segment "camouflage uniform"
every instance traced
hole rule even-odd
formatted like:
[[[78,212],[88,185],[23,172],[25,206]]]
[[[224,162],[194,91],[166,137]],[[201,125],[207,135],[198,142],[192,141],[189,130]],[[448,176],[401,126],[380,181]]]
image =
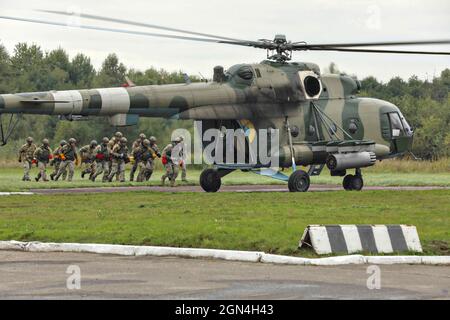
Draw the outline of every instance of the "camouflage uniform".
[[[108,143],[106,143],[105,138],[103,143],[97,146],[95,150],[95,154],[96,172],[91,178],[92,181],[95,181],[96,177],[103,173],[102,183],[108,181],[108,176],[110,172],[109,161],[110,163],[110,155],[111,151],[108,146]]]
[[[115,134],[110,140],[108,144],[109,150],[113,151],[112,150],[116,144],[118,144],[123,136],[124,135],[120,132],[116,132]],[[112,157],[111,160],[109,162],[109,167],[110,173],[112,169]],[[117,172],[116,177],[116,181],[119,181],[119,172]]]
[[[120,143],[116,144],[113,148],[111,152],[112,158],[112,166],[111,171],[108,178],[108,181],[111,182],[114,176],[118,174],[120,183],[125,181],[125,165],[128,161],[128,149],[126,145],[126,139],[122,138]]]
[[[49,164],[54,166],[54,170],[50,175],[50,177],[53,181],[54,179],[54,178],[57,174],[59,170],[61,162],[62,162],[61,158],[62,148],[66,143],[62,144],[62,143],[54,150],[53,154],[53,158]],[[67,170],[64,170],[64,171],[62,175],[62,180],[66,180],[67,176]]]
[[[174,141],[166,146],[163,150],[162,155],[163,158],[166,163],[165,164],[166,173],[161,177],[161,184],[163,185],[165,184],[165,180],[167,177],[170,181],[170,184],[172,187],[175,186],[175,181],[178,175],[179,167],[179,159],[173,155],[172,154],[173,149],[177,145],[177,141]]]
[[[66,169],[68,169],[69,173],[68,174],[68,182],[72,181],[74,173],[75,165],[75,161],[77,157],[77,154],[75,144],[77,142],[70,142],[72,140],[69,140],[69,143],[62,148],[62,153],[61,162],[58,173],[55,177],[56,182]]]
[[[153,143],[151,140],[150,143],[150,147],[153,151],[155,155],[159,158],[161,158],[161,154],[157,145],[155,142],[156,142],[156,138]],[[150,178],[152,173],[153,173],[153,169],[150,173],[150,171],[147,171],[147,174],[145,178],[147,182]],[[153,158],[152,161],[152,165],[154,165],[154,159],[156,158]]]
[[[132,153],[134,160],[134,162],[130,172],[130,181],[134,181],[134,175],[139,165],[142,150],[143,142],[146,138],[145,134],[141,133],[138,139],[133,142],[132,147]]]
[[[91,181],[94,174],[95,176],[96,168],[96,164],[95,160],[96,152],[95,152],[98,145],[96,141],[94,140],[88,145],[83,146],[79,151],[82,161],[82,163],[86,164],[86,168],[81,172],[81,177],[84,178],[84,175],[89,173],[90,174],[89,178]]]
[[[140,151],[140,159],[138,164],[139,168],[139,172],[137,181],[142,182],[146,180],[149,180],[153,172],[154,166],[153,162],[154,160],[157,156],[154,150],[150,145],[150,141],[146,139],[147,140],[144,140],[143,144],[140,148],[139,153]]]
[[[33,142],[32,138],[28,138],[26,144],[22,145],[22,146],[19,150],[19,154],[18,161],[21,162],[24,170],[24,174],[22,180],[23,181],[30,181],[30,179],[29,175],[32,165],[34,153],[36,150],[36,146]]]
[[[179,145],[180,145],[180,153],[179,151],[180,156],[180,160],[179,164],[181,171],[181,178],[183,182],[187,182],[187,176],[185,150],[184,138],[180,136],[179,138],[181,141]]]
[[[39,172],[35,180],[39,181],[41,177],[43,181],[48,181],[46,174],[46,168],[52,156],[52,152],[48,144],[48,140],[44,139],[43,144],[35,150],[34,156],[38,162],[38,166]]]

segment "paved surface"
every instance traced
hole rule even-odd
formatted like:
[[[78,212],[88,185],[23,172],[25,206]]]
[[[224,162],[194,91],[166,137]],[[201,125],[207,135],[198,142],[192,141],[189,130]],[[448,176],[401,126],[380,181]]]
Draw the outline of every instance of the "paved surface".
[[[74,188],[56,189],[32,189],[29,191],[39,194],[75,193],[104,193],[117,192],[140,191],[171,192],[204,192],[200,186],[183,186],[181,185],[174,188],[169,187],[151,186],[105,187]],[[222,186],[219,192],[288,192],[287,185],[229,185],[227,186]],[[428,186],[398,186],[394,187],[374,186],[368,186],[363,188],[366,190],[428,190],[445,189],[450,190],[450,187]],[[311,185],[309,191],[336,191],[343,190],[342,186],[334,185]]]
[[[140,299],[357,299],[424,299],[450,299],[450,267],[432,266],[412,266],[406,265],[380,266],[381,274],[381,289],[368,290],[366,283],[369,276],[366,265],[355,265],[332,267],[292,266],[195,259],[148,257],[134,257],[73,253],[40,253],[8,251],[0,251],[0,299],[52,299],[56,298],[111,299],[121,298]],[[65,272],[70,265],[78,265],[81,271],[81,290],[69,290],[66,286],[67,279],[70,275]]]

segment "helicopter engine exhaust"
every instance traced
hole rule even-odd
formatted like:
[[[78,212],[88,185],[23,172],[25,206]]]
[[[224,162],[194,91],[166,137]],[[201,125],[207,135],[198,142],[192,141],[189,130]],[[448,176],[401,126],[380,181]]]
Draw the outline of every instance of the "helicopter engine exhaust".
[[[353,168],[358,168],[371,166],[375,164],[376,160],[376,155],[372,152],[365,151],[363,152],[343,153],[331,154],[327,157],[326,163],[327,167],[332,171],[336,171],[348,169]]]

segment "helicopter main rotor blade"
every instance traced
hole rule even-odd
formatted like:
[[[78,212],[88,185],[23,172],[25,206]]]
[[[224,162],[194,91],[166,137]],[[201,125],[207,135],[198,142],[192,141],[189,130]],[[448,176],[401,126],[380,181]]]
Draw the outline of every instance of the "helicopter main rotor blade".
[[[117,23],[141,27],[157,29],[188,34],[199,36],[219,39],[233,41],[244,41],[244,40],[204,33],[197,32],[180,29],[150,24],[121,19],[107,17],[81,13],[76,15],[71,13],[61,11],[49,10],[38,10],[36,11],[53,14],[68,16],[85,18],[95,20]]]
[[[367,49],[345,48],[332,48],[327,47],[323,48],[310,48],[306,50],[317,51],[333,51],[350,52],[371,53],[384,53],[405,54],[415,54],[436,55],[450,55],[450,52],[444,52],[422,51],[415,51],[393,50],[371,49]]]
[[[213,43],[223,43],[235,45],[246,46],[254,46],[259,44],[257,42],[253,43],[250,41],[246,42],[218,40],[214,39],[193,37],[174,35],[155,33],[122,29],[101,27],[85,25],[72,25],[64,23],[33,19],[14,17],[4,16],[0,16],[0,19],[2,19],[40,24],[58,26],[79,28],[83,29],[94,30],[136,35],[158,37],[184,40],[204,42]]]
[[[421,45],[430,45],[450,44],[450,39],[441,39],[437,40],[412,41],[379,42],[354,43],[346,43],[338,44],[340,43],[330,44],[292,44],[292,50],[306,50],[316,48],[342,48],[361,47],[384,46],[398,46]]]

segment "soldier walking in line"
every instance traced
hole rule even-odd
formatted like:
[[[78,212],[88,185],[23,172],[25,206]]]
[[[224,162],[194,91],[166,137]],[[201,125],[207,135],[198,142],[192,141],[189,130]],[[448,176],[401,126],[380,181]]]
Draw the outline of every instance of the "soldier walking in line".
[[[37,148],[34,154],[34,158],[37,160],[39,172],[36,178],[35,179],[37,183],[41,177],[44,182],[49,181],[47,178],[46,173],[46,169],[47,165],[51,159],[52,157],[52,152],[49,145],[49,140],[47,139],[43,139],[42,141],[42,145]]]
[[[139,168],[139,172],[137,180],[138,182],[142,182],[147,180],[147,176],[149,180],[151,176],[152,175],[154,166],[153,165],[153,161],[157,156],[154,151],[150,146],[150,141],[146,138],[143,142],[143,144],[140,148],[139,153],[140,151],[140,159],[138,164]]]
[[[179,146],[180,161],[179,163],[181,171],[181,178],[183,182],[187,182],[187,175],[186,160],[185,147],[184,138],[181,136],[179,136],[179,138],[180,142],[178,146]]]
[[[178,175],[179,167],[179,161],[180,161],[178,152],[179,150],[175,148],[181,141],[178,136],[177,138],[169,144],[163,149],[162,156],[162,162],[165,166],[166,172],[161,178],[161,185],[164,186],[167,178],[170,180],[170,186],[173,187],[175,186],[175,181]]]
[[[24,172],[23,176],[22,181],[31,181],[29,174],[32,166],[33,161],[34,153],[36,150],[36,146],[33,142],[33,138],[32,137],[28,137],[25,144],[20,147],[19,151],[18,162],[22,164]]]
[[[109,140],[107,137],[104,137],[101,144],[96,147],[94,154],[95,152],[95,157],[96,169],[95,174],[90,177],[91,181],[95,181],[96,177],[103,173],[102,183],[108,181],[109,170],[110,154],[111,151],[108,146]]]
[[[130,172],[130,181],[134,181],[134,175],[138,167],[140,161],[141,153],[140,153],[143,149],[143,143],[146,138],[146,136],[144,133],[140,133],[138,138],[133,142],[132,147],[132,153],[134,160],[134,162]]]
[[[95,151],[98,145],[97,141],[96,140],[92,140],[89,145],[86,145],[82,147],[79,151],[81,158],[82,163],[86,163],[86,167],[81,173],[81,178],[84,178],[85,174],[90,174],[89,179],[92,180],[92,177],[95,173],[96,168],[95,155]]]
[[[158,147],[156,143],[157,141],[156,137],[152,136],[149,139],[150,143],[150,147],[153,151],[155,155],[159,158],[161,158],[161,154]],[[151,173],[150,171],[146,171],[145,179],[147,182],[150,178],[152,173],[153,173],[154,163],[154,159],[156,158],[153,158],[152,161],[152,168],[153,166]]]
[[[121,139],[124,137],[122,133],[119,131],[117,131],[114,135],[109,141],[108,146],[110,151],[112,151],[112,150],[116,144],[119,144]],[[109,163],[109,168],[110,172],[108,173],[108,177],[112,169],[112,158]],[[116,181],[120,180],[119,179],[119,172],[117,172],[116,175]]]
[[[123,137],[118,144],[115,144],[111,152],[112,158],[112,166],[111,171],[108,178],[108,181],[111,182],[113,178],[116,173],[119,177],[119,182],[125,182],[125,164],[129,162],[127,143],[127,138]]]
[[[70,138],[67,144],[62,148],[61,159],[62,160],[60,166],[59,170],[54,180],[57,181],[64,171],[68,169],[68,182],[72,181],[74,173],[75,165],[75,161],[77,157],[76,145],[76,141],[74,138]]]
[[[53,159],[49,162],[51,163],[49,164],[54,166],[54,170],[50,175],[51,180],[54,180],[54,178],[58,172],[60,167],[61,161],[62,148],[67,144],[67,140],[61,140],[59,145],[53,152]],[[65,170],[62,175],[62,179],[66,181],[67,174],[67,170]]]

